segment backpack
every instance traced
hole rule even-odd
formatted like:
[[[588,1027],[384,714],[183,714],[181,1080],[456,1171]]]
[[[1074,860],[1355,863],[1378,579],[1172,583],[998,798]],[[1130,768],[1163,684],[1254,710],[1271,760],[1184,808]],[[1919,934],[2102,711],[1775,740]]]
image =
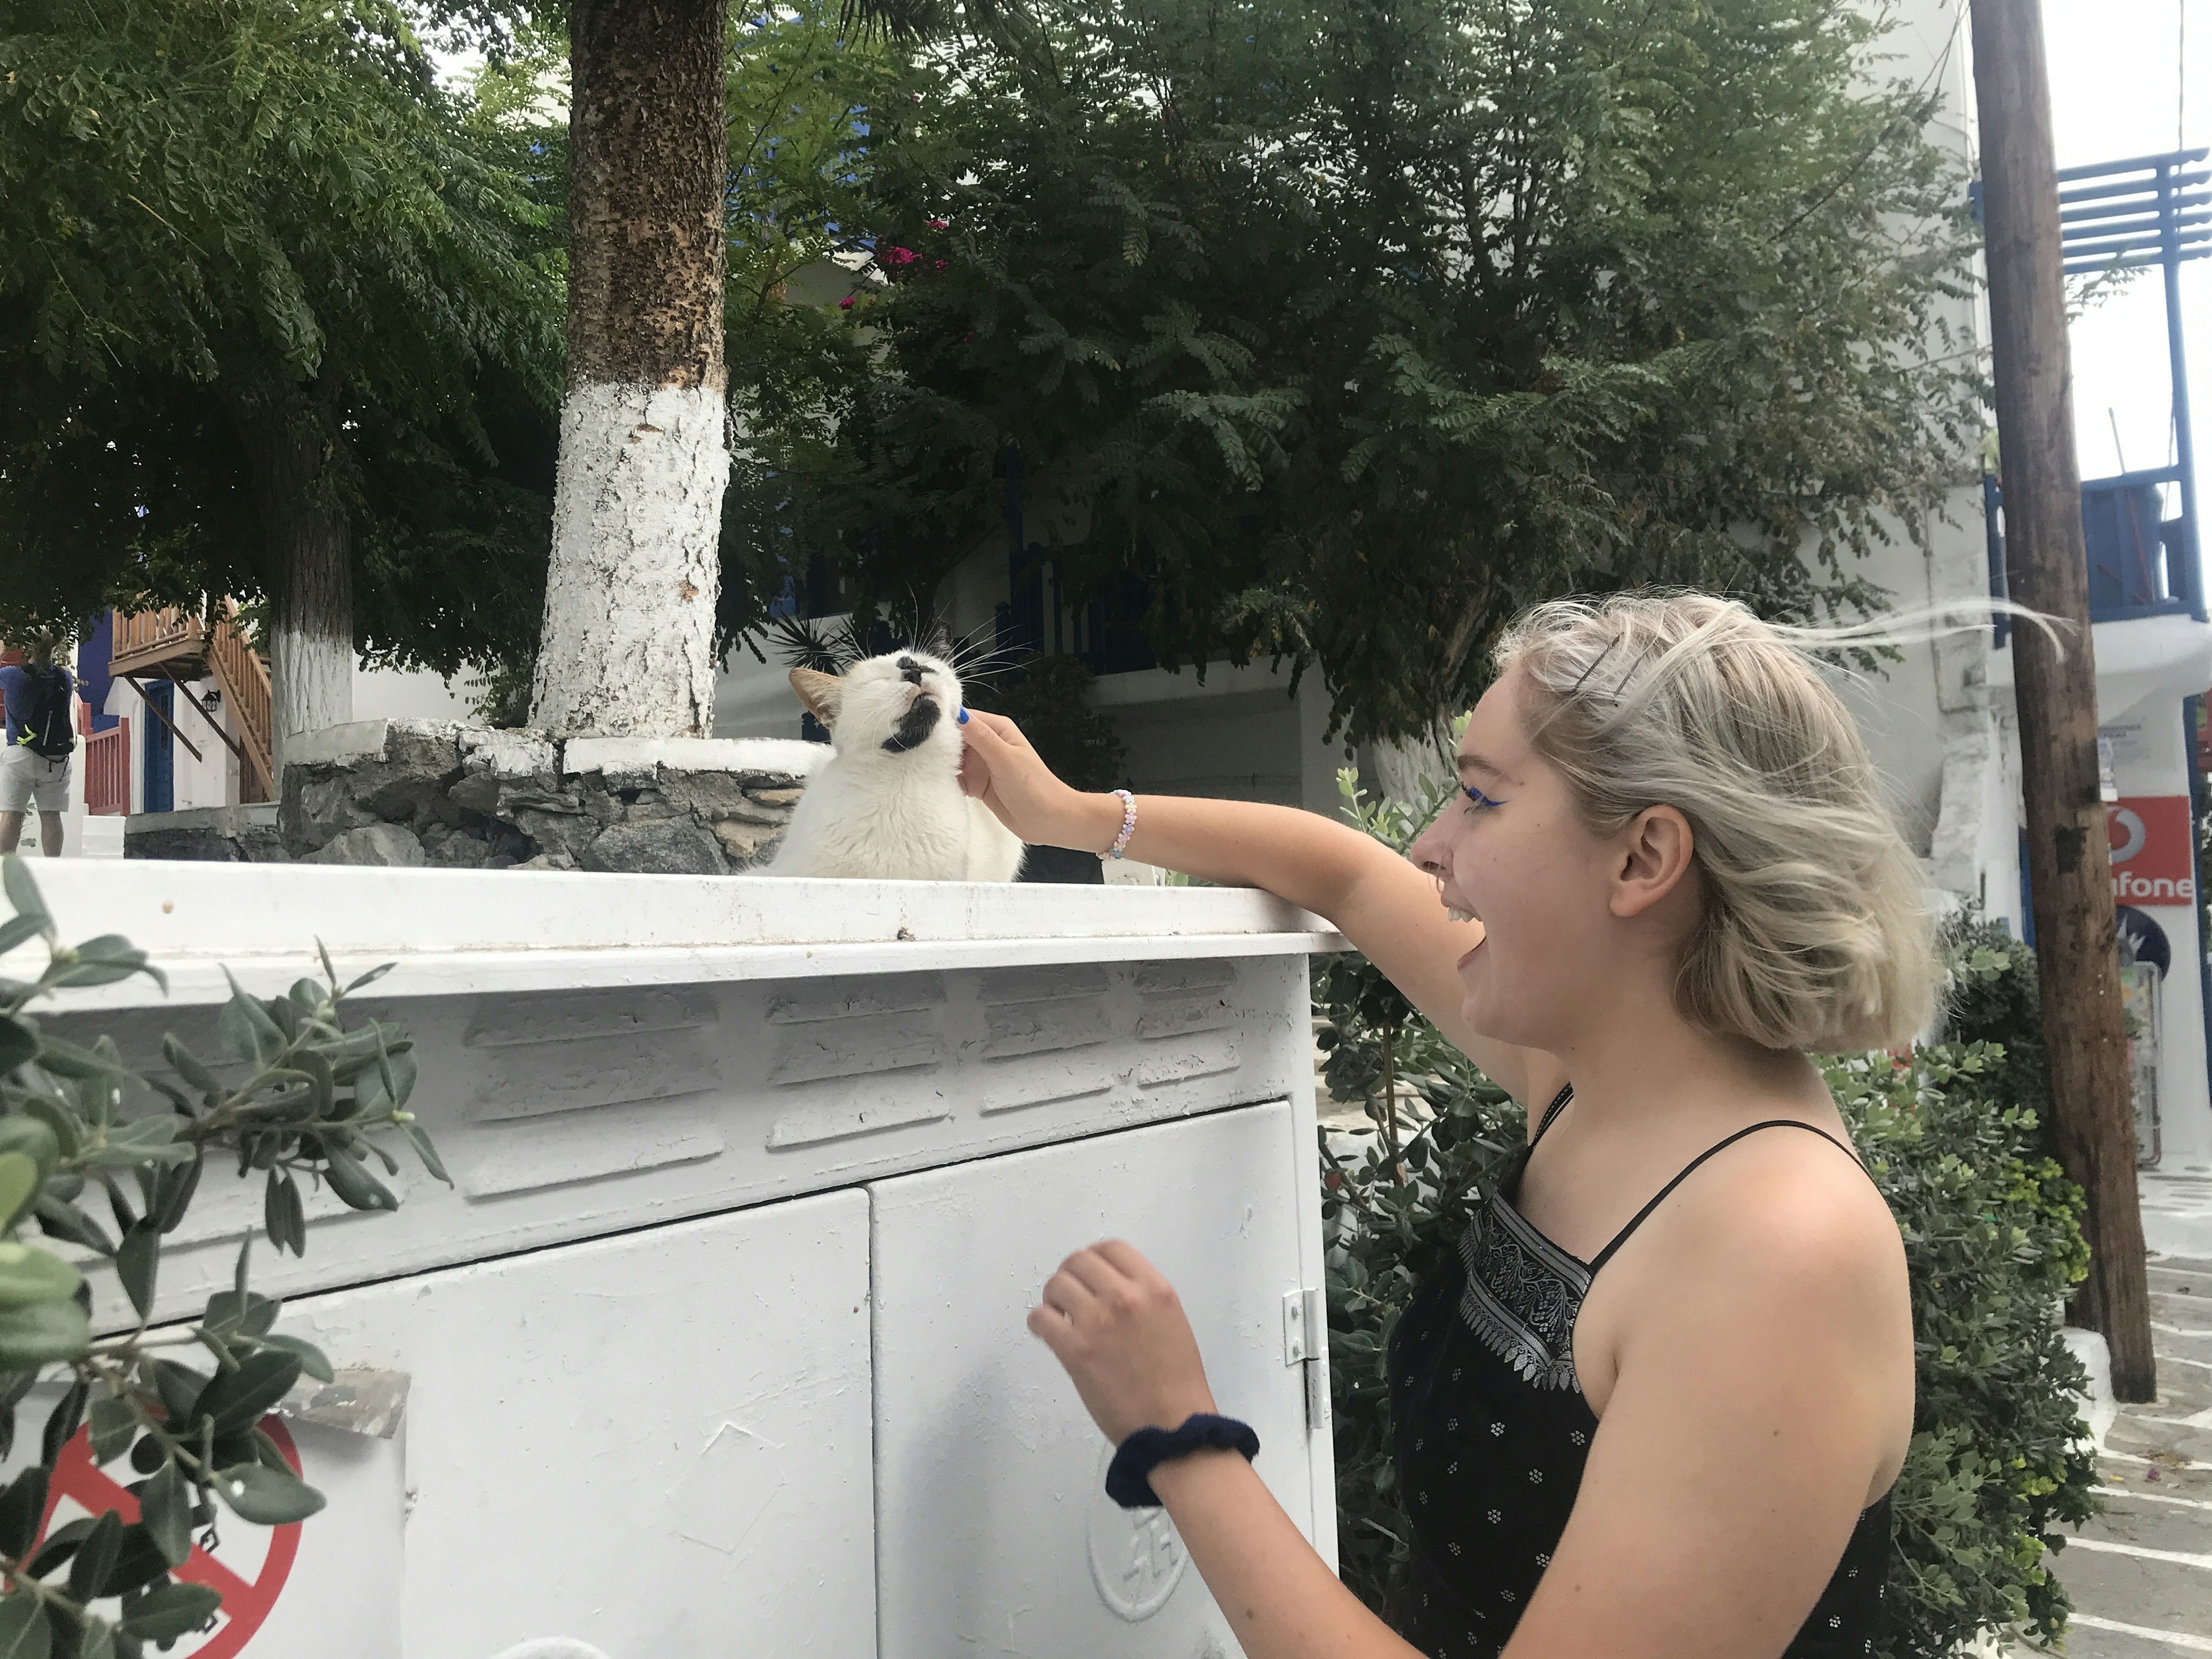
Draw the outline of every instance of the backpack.
[[[76,743],[70,720],[70,684],[67,674],[58,668],[26,670],[26,694],[16,722],[21,731],[22,744],[44,759],[58,760],[72,755]]]

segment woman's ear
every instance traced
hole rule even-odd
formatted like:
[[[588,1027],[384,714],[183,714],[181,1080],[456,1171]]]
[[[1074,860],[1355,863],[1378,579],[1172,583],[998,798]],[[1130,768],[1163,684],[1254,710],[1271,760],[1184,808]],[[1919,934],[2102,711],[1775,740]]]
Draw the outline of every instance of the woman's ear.
[[[842,700],[842,678],[838,676],[804,668],[793,668],[789,674],[790,683],[805,706],[826,729],[834,727]]]
[[[1692,869],[1695,838],[1685,816],[1675,807],[1662,805],[1648,808],[1636,817],[1615,841],[1620,857],[1608,908],[1622,919],[1640,915],[1685,887]]]

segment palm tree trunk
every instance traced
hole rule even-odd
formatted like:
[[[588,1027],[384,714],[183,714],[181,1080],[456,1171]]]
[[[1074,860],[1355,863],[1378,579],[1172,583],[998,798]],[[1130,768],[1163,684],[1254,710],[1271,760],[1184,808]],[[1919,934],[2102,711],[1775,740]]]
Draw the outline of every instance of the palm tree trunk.
[[[573,0],[569,9],[572,82],[568,385],[562,416],[550,566],[532,697],[532,723],[568,735],[705,736],[712,728],[720,508],[728,471],[723,346],[725,129],[723,73],[727,0]]]

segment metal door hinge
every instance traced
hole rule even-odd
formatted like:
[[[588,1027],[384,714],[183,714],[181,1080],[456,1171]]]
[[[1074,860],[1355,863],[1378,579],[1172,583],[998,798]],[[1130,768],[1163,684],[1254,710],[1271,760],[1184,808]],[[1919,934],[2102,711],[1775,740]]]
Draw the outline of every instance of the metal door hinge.
[[[1301,1369],[1308,1435],[1325,1431],[1329,1421],[1329,1401],[1326,1368],[1327,1334],[1325,1305],[1321,1290],[1308,1287],[1286,1293],[1282,1301],[1285,1364]]]
[[[1282,1300],[1285,1364],[1297,1364],[1318,1355],[1326,1343],[1325,1312],[1318,1289],[1302,1289],[1285,1293]]]

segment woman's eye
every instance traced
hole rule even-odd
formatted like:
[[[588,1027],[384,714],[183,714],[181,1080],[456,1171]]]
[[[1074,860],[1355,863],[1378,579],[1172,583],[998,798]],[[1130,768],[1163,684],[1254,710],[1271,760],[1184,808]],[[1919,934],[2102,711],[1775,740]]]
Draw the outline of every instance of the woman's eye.
[[[1499,807],[1505,803],[1489,797],[1478,788],[1471,786],[1463,786],[1463,792],[1470,802],[1470,810]]]

